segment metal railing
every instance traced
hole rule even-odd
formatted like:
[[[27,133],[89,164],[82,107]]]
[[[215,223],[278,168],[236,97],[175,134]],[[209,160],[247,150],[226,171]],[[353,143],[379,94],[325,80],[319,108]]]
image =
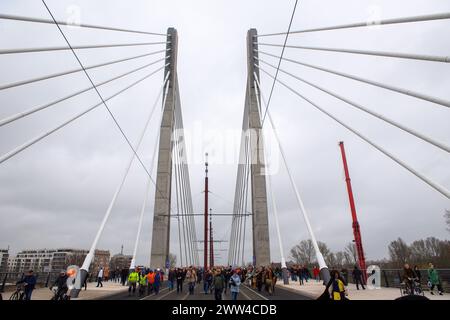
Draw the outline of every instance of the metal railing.
[[[381,269],[381,287],[388,287],[399,288],[402,281],[403,273],[403,269]],[[450,292],[450,269],[436,269],[439,275],[443,289],[447,292]],[[421,277],[421,284],[423,289],[426,290],[428,289],[428,273],[426,269],[420,269]],[[353,283],[353,278],[351,274],[352,269],[349,268],[347,278],[348,283]]]

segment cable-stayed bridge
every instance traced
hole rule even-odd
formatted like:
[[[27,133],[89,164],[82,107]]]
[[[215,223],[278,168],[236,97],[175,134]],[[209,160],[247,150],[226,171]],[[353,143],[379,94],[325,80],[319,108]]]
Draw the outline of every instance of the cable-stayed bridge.
[[[78,113],[27,139],[23,143],[0,155],[0,164],[13,161],[29,148],[39,148],[39,143],[97,109],[104,108],[128,147],[128,161],[120,174],[120,179],[96,232],[92,237],[92,244],[81,268],[82,281],[85,278],[93,261],[95,252],[134,162],[138,163],[146,180],[146,196],[142,201],[138,224],[136,228],[131,269],[136,268],[136,257],[142,233],[144,215],[150,201],[154,201],[151,248],[149,266],[153,268],[168,269],[170,262],[171,227],[178,231],[179,261],[182,266],[212,267],[215,259],[208,260],[208,250],[213,255],[214,245],[208,219],[208,176],[205,185],[204,225],[196,225],[194,216],[199,215],[194,209],[184,133],[182,106],[177,68],[178,50],[178,32],[172,26],[164,33],[119,28],[88,24],[80,24],[72,27],[93,31],[100,30],[118,33],[146,35],[149,41],[80,45],[71,42],[65,30],[69,24],[54,17],[48,6],[48,19],[0,14],[0,20],[35,24],[37,29],[42,25],[53,25],[67,45],[0,49],[0,58],[13,55],[31,57],[36,53],[52,54],[59,51],[71,52],[77,67],[32,78],[0,84],[0,93],[36,84],[44,86],[48,80],[83,74],[88,84],[85,88],[66,95],[58,95],[44,104],[35,105],[0,119],[0,127],[12,127],[18,122],[42,111],[60,108],[59,104],[87,93],[94,93],[98,98]],[[285,51],[326,52],[340,54],[378,57],[395,61],[414,60],[424,64],[448,64],[450,57],[392,51],[385,51],[301,45],[301,35],[313,34],[320,38],[321,33],[339,30],[367,29],[375,24],[381,27],[426,23],[450,19],[450,13],[433,14],[382,20],[373,23],[361,22],[299,30],[289,30],[275,33],[259,34],[256,29],[249,29],[246,36],[247,76],[245,101],[243,101],[243,114],[241,142],[227,254],[227,266],[244,266],[250,259],[255,267],[271,265],[270,241],[276,242],[281,258],[281,267],[286,270],[286,260],[278,218],[277,205],[266,158],[264,132],[269,128],[274,136],[283,165],[289,176],[289,186],[294,192],[298,207],[297,212],[308,230],[322,278],[326,283],[330,276],[329,271],[319,247],[301,192],[292,174],[292,164],[289,160],[271,113],[271,104],[275,86],[280,86],[309,105],[347,130],[382,154],[448,200],[450,196],[449,189],[399,157],[395,151],[377,143],[333,112],[291,84],[278,78],[282,75],[343,103],[351,109],[361,112],[426,143],[448,155],[450,146],[343,95],[336,89],[311,80],[295,72],[293,66],[300,66],[353,81],[364,85],[381,89],[419,101],[429,108],[450,108],[450,101],[401,86],[396,86],[309,62],[285,57]],[[154,77],[161,77],[160,88],[151,88],[158,91],[157,99],[149,105],[148,117],[143,128],[137,128],[140,134],[134,142],[109,107],[110,100],[127,94],[128,90]],[[93,64],[84,64],[79,57],[80,52],[88,52],[103,48],[115,49],[120,47],[145,47],[148,52]],[[138,67],[99,82],[93,80],[90,72],[114,65],[124,64],[131,61],[147,61]],[[358,249],[359,264],[365,269],[363,249],[350,182],[348,177],[349,198],[354,216],[354,234]],[[144,136],[150,130],[156,131],[152,159],[147,163],[137,152],[144,147]],[[247,222],[251,225],[252,257],[245,256]],[[101,89],[109,84],[123,83],[119,90],[109,95],[102,94]],[[128,77],[142,71],[146,72],[144,76],[130,83]],[[200,258],[199,233],[203,235],[203,263]],[[263,93],[262,85],[264,81],[272,84],[270,92]],[[270,239],[269,228],[276,228],[277,239]],[[269,226],[269,211],[275,216],[275,226]],[[299,45],[286,44],[288,39],[298,39]],[[281,54],[275,54],[267,48],[281,48]],[[150,126],[151,119],[156,119],[158,126]]]

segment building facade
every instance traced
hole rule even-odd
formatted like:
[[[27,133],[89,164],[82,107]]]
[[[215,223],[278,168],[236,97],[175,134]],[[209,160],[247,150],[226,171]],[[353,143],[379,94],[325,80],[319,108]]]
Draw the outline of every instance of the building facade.
[[[117,254],[111,258],[109,267],[111,271],[116,270],[129,269],[131,264],[132,257],[131,255]]]
[[[9,256],[9,249],[0,249],[0,272],[7,272],[8,268]]]
[[[87,250],[68,248],[64,248],[60,249],[47,249],[25,250],[21,251],[14,257],[9,259],[8,268],[8,272],[15,272],[22,273],[31,270],[38,272],[58,272],[67,268],[68,266],[73,265],[81,266],[88,252]],[[109,267],[110,253],[108,250],[97,250],[96,249],[94,259],[89,270],[94,274],[99,271],[99,267]]]

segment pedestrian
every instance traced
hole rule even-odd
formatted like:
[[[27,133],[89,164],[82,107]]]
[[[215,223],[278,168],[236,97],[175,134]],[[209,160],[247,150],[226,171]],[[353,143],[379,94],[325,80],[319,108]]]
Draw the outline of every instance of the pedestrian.
[[[258,291],[261,292],[263,284],[263,273],[264,271],[263,267],[260,267],[257,272],[256,275],[256,286]]]
[[[103,284],[102,283],[103,279],[104,271],[102,267],[101,266],[97,276],[97,283],[96,287],[100,287],[99,286],[103,287]]]
[[[159,293],[160,287],[162,280],[162,274],[160,269],[158,268],[157,267],[154,278],[154,282],[153,286],[155,295],[158,295]]]
[[[352,276],[355,284],[356,284],[357,290],[359,290],[359,283],[364,291],[365,289],[362,277],[363,277],[363,273],[362,272],[356,264],[352,272]],[[345,281],[344,282],[345,284]]]
[[[125,268],[124,267],[121,271],[121,282],[122,286],[125,286],[126,284],[129,273],[129,269]]]
[[[33,270],[29,270],[26,276],[25,276],[19,281],[15,284],[22,284],[23,282],[24,286],[25,300],[31,300],[32,293],[35,287],[36,283],[36,278],[34,275]]]
[[[230,290],[231,294],[231,299],[236,301],[239,293],[241,281],[239,274],[239,270],[235,270],[231,278],[230,279],[231,286]]]
[[[210,290],[213,279],[213,275],[210,269],[207,269],[204,273],[203,285],[204,293],[207,294],[208,294],[209,290]]]
[[[318,266],[315,266],[313,269],[313,274],[314,278],[316,281],[317,282],[321,281],[320,280],[320,268],[319,270]]]
[[[332,300],[338,301],[342,301],[347,299],[346,296],[347,294],[343,279],[342,278],[337,270],[333,270],[331,273],[331,278],[326,287],[325,291],[328,292],[329,296]]]
[[[214,292],[215,300],[222,300],[222,294],[225,287],[225,278],[220,269],[218,270],[216,270],[216,272],[214,276],[213,283]]]
[[[189,268],[186,274],[186,279],[188,283],[189,293],[191,295],[195,294],[194,293],[195,285],[197,281],[197,279],[195,271],[193,269]]]
[[[106,280],[106,283],[109,279],[110,274],[109,272],[109,268],[107,267],[105,267],[104,271],[104,275],[103,276],[105,282]]]
[[[139,279],[138,277],[139,287],[139,296],[142,296],[145,292],[145,290],[147,286],[147,278],[145,273],[143,272],[145,271],[141,271],[141,273],[139,273]]]
[[[176,272],[172,267],[169,271],[168,278],[168,285],[169,291],[173,290],[175,281],[176,281]]]
[[[131,293],[135,294],[136,289],[136,285],[139,279],[139,275],[137,271],[134,269],[129,270],[131,271],[128,276],[128,287],[129,285],[128,291],[130,297]]]
[[[149,295],[153,293],[154,289],[155,273],[150,269],[147,275],[147,286],[148,284],[147,290],[147,294]]]
[[[272,292],[273,286],[273,281],[274,275],[272,269],[269,267],[267,267],[265,272],[264,275],[264,283],[266,292],[270,295],[272,295],[273,291]]]
[[[416,264],[413,268],[414,273],[418,283],[420,284],[421,283],[422,275],[418,266]]]
[[[436,285],[437,286],[438,292],[439,295],[443,295],[443,291],[439,275],[436,269],[434,269],[434,267],[432,263],[429,263],[428,276],[428,280],[431,285],[430,289],[430,293],[433,295],[434,295],[434,291],[433,291]]]
[[[183,288],[184,274],[183,270],[180,268],[178,268],[176,272],[176,276],[177,290],[177,294],[183,292]]]

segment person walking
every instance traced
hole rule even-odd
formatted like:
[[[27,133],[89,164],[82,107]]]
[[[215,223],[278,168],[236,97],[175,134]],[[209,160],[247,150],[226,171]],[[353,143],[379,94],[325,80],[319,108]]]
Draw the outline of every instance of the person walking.
[[[147,289],[147,278],[145,273],[144,270],[139,273],[138,284],[139,282],[139,296],[142,296],[145,292],[146,287]]]
[[[31,300],[32,293],[35,288],[37,278],[34,276],[33,270],[29,270],[26,276],[24,277],[19,281],[15,284],[24,284],[25,301],[26,300]]]
[[[155,273],[154,274],[153,270],[149,270],[149,273],[147,275],[147,282],[148,286],[147,289],[147,293],[148,295],[152,294],[154,289]]]
[[[136,289],[136,285],[139,279],[139,275],[137,271],[135,269],[131,269],[131,271],[128,276],[128,285],[129,287],[128,289],[129,297],[132,293],[134,296]]]
[[[125,268],[124,267],[121,271],[121,283],[123,287],[124,285],[125,287],[126,283],[129,273],[129,269]]]
[[[435,286],[437,287],[439,296],[440,295],[443,295],[443,291],[439,275],[437,271],[434,267],[432,263],[429,263],[429,268],[427,272],[428,274],[428,279],[431,285],[430,290],[430,294],[434,295],[434,291]]]
[[[103,284],[102,284],[104,272],[103,267],[100,267],[100,269],[97,275],[97,283],[96,287],[100,287],[99,286],[103,287]]]
[[[316,281],[317,282],[321,281],[320,280],[320,270],[316,265],[313,269],[313,274],[314,278]]]
[[[222,294],[225,287],[225,278],[221,271],[222,270],[216,270],[216,272],[214,276],[213,283],[214,292],[215,300],[222,300]]]
[[[176,272],[176,276],[177,290],[177,294],[183,292],[183,288],[184,274],[183,270],[180,268],[178,268]]]
[[[264,275],[264,284],[266,292],[270,295],[272,295],[273,291],[272,292],[273,286],[273,281],[274,275],[272,269],[269,267],[267,267],[265,272]]]
[[[157,267],[154,278],[154,282],[153,286],[155,295],[158,295],[159,293],[160,287],[162,280],[162,274],[160,269],[158,268]]]
[[[327,285],[325,290],[328,293],[331,300],[338,301],[343,301],[347,299],[346,296],[346,290],[343,279],[342,278],[337,270],[333,270],[331,273],[331,278]]]
[[[355,284],[356,284],[357,290],[359,290],[359,283],[364,291],[365,289],[364,284],[362,278],[363,275],[362,272],[356,264],[352,272],[352,276]]]
[[[169,271],[168,278],[168,287],[169,291],[172,291],[174,287],[174,284],[176,280],[176,272],[172,267]]]
[[[213,273],[208,268],[208,270],[204,272],[203,287],[205,295],[206,294],[210,291],[211,285],[213,281]]]
[[[195,294],[194,293],[195,285],[197,281],[197,279],[195,271],[191,268],[189,268],[186,274],[186,279],[188,283],[189,293],[191,295]]]
[[[231,294],[231,299],[233,300],[237,300],[238,294],[239,294],[241,281],[238,270],[235,270],[231,278],[230,279],[231,286],[230,290]]]

